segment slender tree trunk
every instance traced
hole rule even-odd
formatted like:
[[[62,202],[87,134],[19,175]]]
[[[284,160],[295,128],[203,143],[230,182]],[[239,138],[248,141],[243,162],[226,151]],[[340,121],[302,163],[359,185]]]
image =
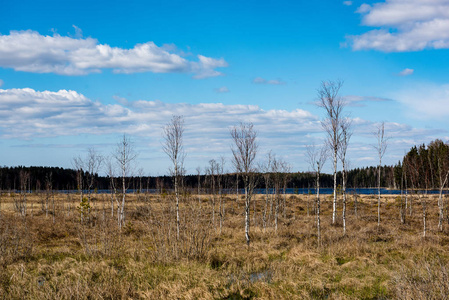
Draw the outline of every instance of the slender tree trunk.
[[[406,220],[406,201],[404,207],[404,192],[403,194],[404,188],[404,172],[401,172],[401,198],[400,211],[400,215],[401,223],[404,224],[405,224]]]
[[[175,188],[176,206],[176,217],[177,235],[177,240],[179,240],[180,234],[180,226],[179,207],[179,200],[178,181],[178,171],[176,166],[175,171]]]
[[[405,210],[409,209],[410,203],[409,205],[408,192],[408,188],[407,177],[407,173],[405,169],[404,172],[405,188]],[[411,214],[411,211],[410,212]],[[405,213],[406,215],[406,212]]]
[[[250,199],[248,189],[248,179],[246,178],[247,183],[245,185],[245,236],[247,245],[249,248],[250,242],[250,237],[249,233],[250,227],[250,215],[249,217],[250,211]]]
[[[377,186],[377,196],[378,194],[377,201],[377,227],[381,226],[380,225],[380,163],[379,165],[378,171]]]
[[[277,234],[278,225],[279,211],[280,201],[280,197],[279,192],[280,194],[279,188],[277,185],[275,188],[275,231]]]
[[[426,225],[427,215],[426,205],[427,206],[426,200],[427,196],[419,196],[417,197],[421,198],[421,202],[423,211],[422,215],[423,221],[423,238],[426,238],[426,233],[427,229]]]
[[[333,179],[334,183],[333,196],[333,207],[332,220],[332,224],[335,224],[336,222],[337,210],[336,206],[337,204],[337,149],[339,148],[335,147],[334,150],[333,158],[334,162],[333,161],[334,170]]]
[[[126,177],[125,169],[123,169],[122,180],[122,201],[120,209],[120,222],[121,220],[120,228],[125,225],[125,212],[124,210],[126,198],[126,188],[125,175]]]
[[[273,206],[274,196],[275,198],[274,194],[271,194],[270,197],[270,206],[269,211],[268,218],[267,222],[269,223],[273,214]]]
[[[286,219],[286,201],[287,203],[286,198],[286,187],[284,184],[283,193],[283,218]]]
[[[316,204],[317,224],[317,231],[318,247],[322,246],[321,245],[321,231],[320,212],[320,171],[319,167],[317,173],[316,192]]]
[[[443,229],[443,221],[444,217],[443,212],[443,196],[442,198],[443,187],[440,187],[438,203],[439,211],[439,218],[438,227],[441,232]]]
[[[278,224],[279,208],[280,202],[278,194],[276,192],[275,201],[275,231],[277,234]]]
[[[263,214],[263,228],[265,232],[267,221],[267,212],[268,208],[269,194],[268,181],[266,181],[265,198],[265,202]]]
[[[401,224],[405,224],[405,216],[404,201],[404,197],[402,187],[401,189],[401,193],[400,200],[401,198],[400,207],[400,216]]]
[[[53,214],[52,219],[54,225],[55,223],[55,201],[53,191],[52,193],[52,202]]]
[[[443,229],[443,224],[444,214],[443,210],[444,208],[443,202],[443,198],[442,196],[444,187],[446,184],[448,179],[449,173],[448,171],[445,176],[444,180],[441,180],[441,175],[440,178],[440,186],[438,203],[439,211],[439,220],[438,227],[441,232]]]
[[[380,215],[381,197],[380,184],[381,186],[381,159],[379,160],[378,175],[378,227],[380,226],[380,222],[381,220]]]
[[[343,162],[343,167],[342,174],[343,176],[342,181],[343,203],[343,211],[342,215],[343,219],[343,234],[346,235],[346,176],[345,165]]]
[[[220,235],[222,232],[222,228],[224,220],[224,201],[222,192],[221,189],[219,193],[220,201],[219,208],[220,226]]]
[[[198,204],[201,205],[201,181],[200,174],[198,177],[198,192],[197,190],[198,196]]]
[[[215,177],[213,173],[211,174],[212,186],[211,204],[212,210],[212,224],[215,229],[215,192]]]

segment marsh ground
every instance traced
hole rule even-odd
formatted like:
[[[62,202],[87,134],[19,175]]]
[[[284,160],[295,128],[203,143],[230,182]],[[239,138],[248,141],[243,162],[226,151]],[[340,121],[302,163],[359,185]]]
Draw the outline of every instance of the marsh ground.
[[[218,196],[213,214],[211,196],[188,195],[182,200],[180,237],[177,239],[173,198],[169,195],[127,195],[126,226],[119,231],[116,220],[116,211],[112,216],[110,195],[93,195],[91,206],[81,217],[80,196],[75,194],[27,195],[26,216],[21,216],[15,209],[15,204],[21,195],[3,193],[1,197],[0,216],[0,299],[265,299],[446,299],[449,294],[449,226],[446,220],[443,232],[437,230],[438,215],[436,198],[427,198],[427,237],[423,238],[422,206],[418,198],[413,198],[411,215],[407,212],[405,224],[400,223],[399,201],[396,196],[382,196],[382,225],[377,225],[377,196],[358,196],[357,216],[352,195],[348,198],[347,233],[344,237],[341,222],[341,203],[339,203],[339,220],[336,225],[330,225],[332,204],[329,196],[322,197],[322,245],[318,248],[312,195],[287,195],[284,217],[282,206],[277,232],[273,225],[273,213],[263,229],[262,216],[265,200],[263,195],[257,195],[256,216],[251,205],[251,244],[247,248],[244,237],[244,203],[234,195],[224,196],[225,210],[221,231]]]

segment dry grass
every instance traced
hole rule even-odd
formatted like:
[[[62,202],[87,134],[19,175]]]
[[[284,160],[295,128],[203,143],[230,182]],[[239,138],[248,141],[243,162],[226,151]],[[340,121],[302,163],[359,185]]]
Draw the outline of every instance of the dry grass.
[[[4,193],[1,197],[0,224],[0,299],[221,299],[446,299],[449,294],[449,238],[447,228],[442,232],[437,231],[437,214],[436,199],[428,199],[428,230],[426,239],[422,238],[422,208],[418,200],[413,203],[414,215],[408,216],[405,224],[400,223],[398,206],[393,196],[384,196],[382,210],[382,225],[377,227],[377,198],[370,196],[359,197],[357,218],[351,201],[348,206],[347,235],[343,236],[342,224],[331,225],[331,202],[326,198],[322,206],[322,247],[317,246],[315,220],[312,211],[307,215],[307,196],[288,196],[285,219],[281,218],[277,233],[272,225],[273,217],[266,229],[261,228],[264,197],[257,198],[257,227],[252,220],[250,248],[245,246],[243,226],[243,201],[236,201],[234,196],[226,197],[226,213],[221,234],[219,228],[219,215],[212,221],[210,203],[207,196],[202,196],[201,201],[194,195],[185,198],[181,206],[181,236],[177,241],[173,200],[170,196],[130,195],[126,215],[127,225],[120,231],[111,213],[109,195],[95,195],[90,211],[80,221],[79,196],[55,195],[55,211],[50,204],[48,212],[43,211],[39,195],[28,196],[27,214],[24,218],[14,211],[13,196]]]

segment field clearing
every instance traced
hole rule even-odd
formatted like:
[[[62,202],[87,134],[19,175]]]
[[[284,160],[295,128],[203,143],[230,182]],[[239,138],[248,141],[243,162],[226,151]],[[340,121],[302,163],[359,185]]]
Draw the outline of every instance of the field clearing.
[[[26,215],[22,215],[15,210],[15,204],[21,195],[3,193],[1,197],[0,216],[0,298],[5,299],[278,299],[443,299],[449,298],[449,226],[446,218],[443,231],[438,231],[437,196],[426,197],[427,219],[427,234],[423,239],[423,206],[417,196],[413,197],[412,210],[407,210],[405,223],[401,225],[398,195],[382,196],[381,225],[377,226],[377,195],[357,196],[357,216],[352,195],[348,197],[347,214],[347,235],[343,235],[340,201],[337,225],[331,225],[332,202],[329,195],[322,195],[322,246],[318,248],[313,202],[315,197],[304,195],[286,195],[285,209],[280,207],[278,230],[274,226],[274,213],[267,219],[266,228],[262,227],[265,195],[257,195],[256,214],[251,203],[251,245],[246,247],[244,233],[244,201],[233,195],[224,196],[224,211],[221,228],[219,197],[215,195],[215,210],[212,206],[212,195],[184,195],[180,208],[180,237],[177,239],[174,200],[171,195],[155,195],[135,194],[127,195],[126,226],[120,230],[117,224],[116,211],[112,215],[110,194],[94,194],[90,208],[81,213],[79,194],[27,194]]]

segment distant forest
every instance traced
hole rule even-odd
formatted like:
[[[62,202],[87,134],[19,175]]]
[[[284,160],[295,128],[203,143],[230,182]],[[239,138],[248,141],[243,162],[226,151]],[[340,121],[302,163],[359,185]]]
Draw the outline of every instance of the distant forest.
[[[44,190],[50,187],[54,190],[78,190],[76,170],[56,167],[40,167],[34,166],[30,167],[19,166],[15,167],[0,167],[0,190],[21,190],[23,176],[28,176],[26,186],[26,191]],[[128,188],[132,190],[157,189],[172,189],[172,177],[168,176],[147,176],[137,177],[128,178],[129,185]],[[377,167],[368,167],[366,168],[359,168],[348,171],[348,187],[377,187]],[[315,174],[310,172],[287,173],[287,188],[314,188],[315,184]],[[185,188],[197,189],[199,180],[201,189],[209,187],[209,175],[185,175],[183,178],[183,184]],[[382,187],[397,188],[398,186],[394,179],[394,174],[397,166],[384,166],[381,168],[382,178]],[[110,189],[110,178],[106,176],[100,176],[96,175],[94,182],[94,189],[101,190],[106,190]],[[236,174],[223,174],[223,181],[227,189],[234,189],[237,185],[237,178]],[[329,188],[333,186],[333,179],[331,174],[322,174],[320,178],[320,187]],[[263,174],[257,174],[257,188],[265,188]],[[239,187],[243,188],[243,183],[239,177]],[[338,176],[338,181],[341,182],[341,174],[339,171]]]
[[[442,177],[449,169],[449,145],[438,139],[430,143],[412,147],[402,160],[393,166],[381,166],[381,187],[396,189],[404,188],[437,189],[443,184]],[[55,167],[26,167],[22,166],[10,167],[0,167],[0,190],[23,190],[32,191],[49,189],[56,190],[68,190],[72,191],[78,189],[77,170]],[[372,166],[361,168],[357,168],[347,171],[347,188],[368,188],[377,187],[378,173],[378,167]],[[172,176],[144,176],[140,177],[136,176],[127,178],[128,189],[135,191],[139,190],[156,189],[161,190],[173,188]],[[287,177],[287,188],[314,188],[316,176],[313,172],[286,173]],[[199,186],[205,192],[212,187],[211,175],[186,175],[182,177],[181,183],[185,189],[195,189]],[[243,181],[233,173],[220,175],[225,189],[243,188]],[[92,190],[107,190],[111,188],[111,179],[107,176],[99,176],[95,174]],[[320,187],[329,188],[333,187],[333,178],[331,174],[320,174]],[[263,173],[256,173],[256,188],[265,188]],[[337,180],[341,185],[343,175],[338,171]],[[82,172],[82,178],[87,181],[88,173]]]

